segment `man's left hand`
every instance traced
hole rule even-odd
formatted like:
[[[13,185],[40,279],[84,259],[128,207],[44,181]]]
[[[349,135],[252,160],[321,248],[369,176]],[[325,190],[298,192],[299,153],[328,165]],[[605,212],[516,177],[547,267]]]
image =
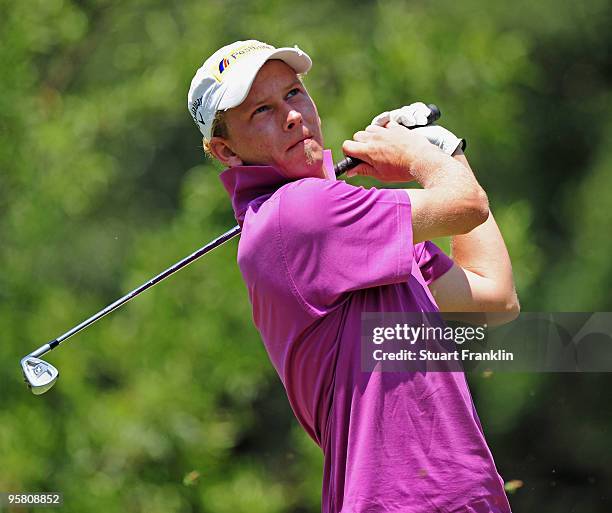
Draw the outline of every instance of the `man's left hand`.
[[[391,120],[408,128],[428,125],[428,117],[432,111],[423,102],[416,102],[409,105],[390,111],[382,113],[373,118],[371,124],[385,127]]]
[[[431,111],[423,102],[416,102],[409,105],[390,111],[382,113],[373,118],[371,124],[385,127],[396,123],[415,130],[418,133],[424,136],[433,144],[441,149],[449,155],[453,155],[459,148],[465,149],[465,141],[456,137],[452,132],[438,125],[427,125]]]

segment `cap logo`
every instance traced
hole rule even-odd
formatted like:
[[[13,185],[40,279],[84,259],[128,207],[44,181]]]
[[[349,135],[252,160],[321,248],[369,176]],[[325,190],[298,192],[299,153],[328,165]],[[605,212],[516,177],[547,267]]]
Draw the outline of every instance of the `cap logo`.
[[[199,110],[200,106],[202,105],[203,97],[201,96],[194,101],[191,107],[191,113],[192,117],[196,123],[196,124],[201,123],[199,124],[205,125],[205,122],[200,111]]]
[[[223,58],[220,62],[218,68],[219,66],[219,72],[220,74],[224,72],[226,68],[230,65],[230,61],[227,58]]]
[[[273,46],[263,43],[258,42],[256,43],[249,43],[235,49],[229,54],[223,57],[219,62],[216,70],[211,70],[211,73],[217,82],[222,82],[223,74],[233,62],[256,51],[274,49]]]

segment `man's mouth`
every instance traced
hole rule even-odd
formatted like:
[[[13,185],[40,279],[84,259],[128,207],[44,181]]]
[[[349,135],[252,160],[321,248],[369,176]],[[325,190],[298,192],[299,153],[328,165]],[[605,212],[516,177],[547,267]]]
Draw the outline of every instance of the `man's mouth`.
[[[301,143],[307,140],[313,139],[312,138],[312,136],[305,136],[307,137],[303,137],[295,143],[288,148],[287,151],[289,151],[293,149],[299,145]]]

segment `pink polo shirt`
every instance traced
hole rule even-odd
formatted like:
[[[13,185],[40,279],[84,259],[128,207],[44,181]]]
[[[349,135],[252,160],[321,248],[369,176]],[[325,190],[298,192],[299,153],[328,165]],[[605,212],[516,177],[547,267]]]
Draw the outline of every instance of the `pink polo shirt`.
[[[237,259],[252,303],[254,322],[260,333],[269,357],[282,381],[295,416],[312,439],[322,448],[324,459],[322,506],[323,513],[395,512],[418,513],[507,513],[511,510],[462,372],[361,372],[361,312],[430,312],[439,311],[427,285],[450,269],[454,262],[430,241],[413,245],[410,200],[403,190],[355,187],[343,181],[309,178],[290,181],[278,170],[269,166],[241,166],[228,169],[219,177],[231,197],[236,218],[242,227]]]

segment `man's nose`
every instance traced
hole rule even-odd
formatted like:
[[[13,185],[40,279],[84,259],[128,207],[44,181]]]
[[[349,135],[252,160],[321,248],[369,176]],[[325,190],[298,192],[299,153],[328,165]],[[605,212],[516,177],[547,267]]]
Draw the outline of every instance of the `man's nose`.
[[[285,130],[291,130],[297,125],[301,125],[303,121],[301,113],[295,110],[291,109],[287,114],[285,125]]]

